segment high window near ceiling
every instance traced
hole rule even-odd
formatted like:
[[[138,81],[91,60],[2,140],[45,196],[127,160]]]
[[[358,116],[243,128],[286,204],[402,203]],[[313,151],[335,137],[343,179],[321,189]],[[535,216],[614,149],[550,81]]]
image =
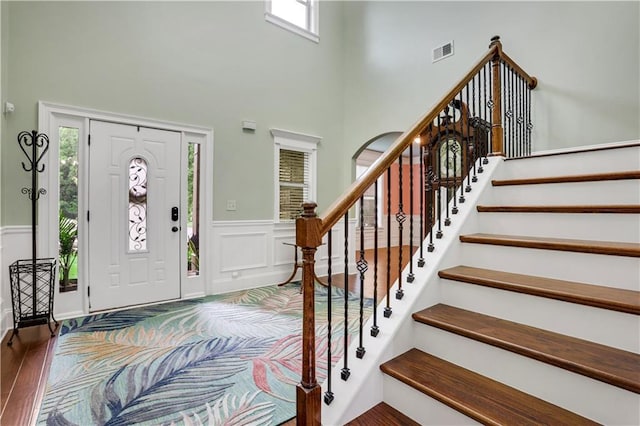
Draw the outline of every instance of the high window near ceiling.
[[[319,42],[318,21],[318,0],[266,0],[266,6],[265,19],[269,22],[309,39],[315,42]]]

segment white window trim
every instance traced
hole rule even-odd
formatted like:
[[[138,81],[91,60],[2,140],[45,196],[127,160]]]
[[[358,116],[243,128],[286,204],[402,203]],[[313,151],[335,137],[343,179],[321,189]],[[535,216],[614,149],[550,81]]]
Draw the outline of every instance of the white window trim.
[[[271,13],[271,0],[266,0],[265,5],[265,20],[288,31],[303,37],[319,44],[319,16],[318,7],[319,1],[317,0],[308,0],[310,4],[308,8],[309,13],[308,20],[310,24],[310,29],[306,29],[298,26],[278,16]]]
[[[273,128],[270,131],[274,140],[274,223],[291,223],[291,221],[280,220],[280,184],[279,180],[280,154],[280,149],[287,149],[305,152],[310,154],[309,160],[310,166],[309,200],[316,200],[317,188],[317,146],[322,139],[321,137]]]

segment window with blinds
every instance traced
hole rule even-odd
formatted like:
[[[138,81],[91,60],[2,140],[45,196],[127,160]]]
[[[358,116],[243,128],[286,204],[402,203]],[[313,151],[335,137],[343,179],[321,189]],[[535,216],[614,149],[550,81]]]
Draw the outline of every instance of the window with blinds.
[[[302,213],[302,203],[309,200],[310,178],[310,155],[306,152],[287,149],[279,149],[279,216],[280,220],[295,220]]]

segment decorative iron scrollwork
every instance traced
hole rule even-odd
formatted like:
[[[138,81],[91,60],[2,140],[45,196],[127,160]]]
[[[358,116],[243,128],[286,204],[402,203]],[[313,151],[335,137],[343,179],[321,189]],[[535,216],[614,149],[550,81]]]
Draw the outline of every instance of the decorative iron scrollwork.
[[[49,139],[47,135],[43,133],[38,134],[35,130],[31,132],[23,131],[18,134],[18,142],[21,149],[27,158],[29,165],[27,166],[23,161],[22,164],[23,169],[28,172],[33,170],[35,166],[36,172],[44,172],[45,165],[40,163],[40,161],[49,148]],[[40,149],[40,152],[36,159],[36,149]],[[31,147],[31,153],[26,149]]]
[[[132,251],[139,251],[146,250],[147,246],[147,225],[146,221],[147,205],[147,164],[144,159],[137,157],[131,160],[129,167],[129,190],[128,194],[129,202],[129,249]]]
[[[27,188],[25,187],[21,189],[21,193],[24,194],[28,195],[29,200],[33,200],[35,195],[35,200],[38,200],[40,197],[40,195],[46,195],[47,191],[43,188],[39,188],[36,192],[31,188]]]

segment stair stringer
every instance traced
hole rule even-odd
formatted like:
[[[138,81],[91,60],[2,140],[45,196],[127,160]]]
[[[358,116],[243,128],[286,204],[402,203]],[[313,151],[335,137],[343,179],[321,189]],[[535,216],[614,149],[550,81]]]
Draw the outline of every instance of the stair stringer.
[[[382,363],[406,351],[414,346],[413,337],[416,325],[411,316],[415,311],[439,302],[441,298],[440,281],[437,274],[439,270],[459,264],[461,257],[461,244],[458,236],[464,232],[476,232],[478,217],[476,205],[486,191],[491,191],[491,181],[496,173],[504,164],[503,157],[492,157],[487,164],[483,165],[484,171],[478,177],[470,192],[465,192],[466,201],[458,206],[459,212],[451,217],[451,225],[442,227],[444,236],[440,239],[434,239],[435,250],[429,254],[424,248],[425,267],[416,267],[419,251],[413,256],[415,282],[406,283],[408,265],[402,273],[404,296],[402,300],[396,300],[394,296],[398,283],[391,288],[391,305],[393,312],[390,318],[384,318],[382,312],[386,303],[386,298],[380,302],[378,312],[378,324],[381,332],[374,338],[370,336],[369,331],[374,322],[371,318],[365,323],[363,345],[367,351],[362,359],[355,358],[355,352],[359,344],[355,338],[348,350],[350,376],[347,381],[340,380],[341,359],[332,369],[332,391],[336,399],[328,406],[322,402],[322,425],[343,425],[385,399],[383,393],[384,374],[379,370]],[[443,410],[444,414],[433,415],[438,418],[455,418],[459,413],[452,413],[452,409],[435,401],[430,406],[434,410]],[[322,386],[323,396],[327,388],[326,381]],[[427,405],[422,403],[421,410]],[[413,419],[421,423],[420,419]]]

